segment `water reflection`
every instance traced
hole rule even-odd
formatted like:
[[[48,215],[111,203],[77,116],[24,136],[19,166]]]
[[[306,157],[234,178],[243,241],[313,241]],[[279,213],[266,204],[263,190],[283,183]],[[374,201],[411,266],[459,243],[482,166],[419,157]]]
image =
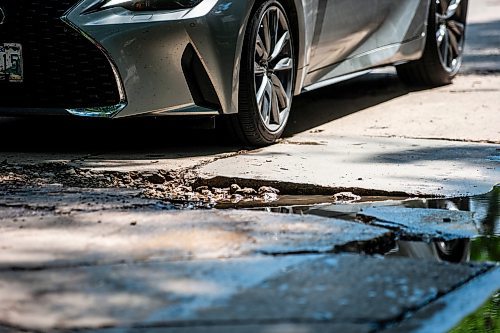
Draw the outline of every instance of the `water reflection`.
[[[474,212],[473,220],[480,234],[484,236],[500,236],[500,186],[495,186],[493,190],[483,195],[468,197],[464,197],[448,199],[435,199],[425,200],[425,208],[431,208],[455,210],[469,211]],[[412,207],[411,203],[404,206]]]
[[[473,239],[461,239],[449,241],[426,242],[422,241],[398,241],[393,249],[385,254],[389,256],[401,256],[421,259],[454,262],[483,261],[500,262],[500,186],[495,186],[492,191],[484,195],[444,199],[409,199],[385,198],[390,200],[382,200],[383,198],[371,198],[367,201],[366,197],[359,202],[348,204],[333,204],[317,205],[305,204],[271,207],[265,207],[253,208],[263,211],[288,214],[311,214],[344,219],[352,221],[363,207],[373,205],[375,201],[379,201],[375,205],[404,206],[410,208],[424,208],[469,211],[473,212],[473,221],[481,236]],[[295,198],[294,202],[302,202]]]
[[[417,242],[408,242],[402,241],[398,242],[396,249],[392,251],[388,255],[405,256],[415,258],[430,259],[453,262],[481,261],[500,262],[500,186],[495,186],[491,192],[478,196],[447,199],[435,199],[423,201],[425,208],[471,211],[473,215],[474,222],[481,236],[472,240],[466,239],[455,240],[446,242],[435,242],[431,243]],[[418,206],[417,202],[411,202],[404,206],[412,207]]]
[[[470,240],[464,239],[459,239],[459,240],[432,242],[430,243],[414,241],[398,241],[396,247],[387,254],[389,256],[399,256],[420,259],[431,259],[439,261],[445,261],[457,263],[460,262],[465,262],[470,260]]]

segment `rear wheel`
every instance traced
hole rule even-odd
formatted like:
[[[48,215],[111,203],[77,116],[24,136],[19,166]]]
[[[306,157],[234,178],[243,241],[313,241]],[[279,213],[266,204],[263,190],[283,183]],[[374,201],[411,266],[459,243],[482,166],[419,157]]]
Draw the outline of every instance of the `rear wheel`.
[[[239,111],[237,115],[230,116],[230,122],[239,139],[248,144],[255,146],[261,146],[273,143],[281,136],[288,120],[292,101],[295,72],[293,41],[289,20],[285,10],[279,2],[272,0],[266,2],[258,7],[249,23],[245,38],[240,71],[239,104]]]
[[[412,85],[438,86],[437,85],[449,84],[456,75],[461,67],[465,37],[466,23],[468,0],[431,0],[427,30],[426,45],[422,58],[418,60],[396,66],[399,77],[406,83]]]

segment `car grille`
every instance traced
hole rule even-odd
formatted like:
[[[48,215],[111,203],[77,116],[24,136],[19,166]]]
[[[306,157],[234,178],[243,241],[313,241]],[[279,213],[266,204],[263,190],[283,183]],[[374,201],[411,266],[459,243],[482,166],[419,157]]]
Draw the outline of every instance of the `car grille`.
[[[120,96],[115,77],[110,64],[103,52],[87,39],[62,21],[61,17],[80,0],[0,0],[0,5],[6,14],[4,24],[0,25],[0,43],[21,43],[23,48],[23,66],[24,78],[23,83],[0,81],[0,107],[55,108],[79,108],[117,105],[120,101]]]

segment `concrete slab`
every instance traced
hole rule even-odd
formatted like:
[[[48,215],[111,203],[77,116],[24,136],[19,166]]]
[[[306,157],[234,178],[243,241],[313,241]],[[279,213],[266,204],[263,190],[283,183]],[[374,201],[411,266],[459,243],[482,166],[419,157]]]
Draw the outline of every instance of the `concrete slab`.
[[[255,257],[224,260],[209,260],[185,262],[127,264],[31,271],[0,271],[0,321],[6,325],[17,325],[31,329],[99,328],[104,327],[172,327],[276,324],[287,323],[327,324],[362,324],[379,325],[405,316],[490,269],[486,264],[448,264],[406,259],[391,259],[353,255],[300,255],[302,256]],[[486,282],[500,287],[499,279]]]
[[[383,226],[401,231],[404,237],[409,238],[421,238],[439,240],[447,240],[468,238],[472,238],[479,235],[479,231],[474,222],[474,212],[449,210],[416,208],[394,207],[368,207],[359,212],[359,215],[375,219],[370,221],[372,225]]]
[[[330,219],[308,215],[291,215],[246,211],[153,211],[144,210],[122,211],[105,210],[98,212],[76,213],[64,215],[52,215],[26,214],[21,218],[13,218],[10,212],[6,218],[0,218],[0,269],[19,268],[38,268],[85,265],[104,263],[129,262],[152,260],[187,260],[205,258],[224,258],[255,254],[320,253],[341,250],[344,246],[366,242],[375,243],[389,242],[391,235],[390,230],[334,219]]]
[[[334,188],[348,188],[354,192],[358,189],[369,189],[390,192],[403,192],[414,195],[460,196],[487,193],[500,178],[499,160],[500,152],[500,145],[454,142],[447,141],[362,137],[340,137],[319,133],[315,134],[297,136],[294,142],[283,143],[211,163],[200,168],[200,177],[207,180],[217,177],[227,180],[249,179],[256,180],[261,184],[271,184],[286,193],[285,183],[317,185]]]

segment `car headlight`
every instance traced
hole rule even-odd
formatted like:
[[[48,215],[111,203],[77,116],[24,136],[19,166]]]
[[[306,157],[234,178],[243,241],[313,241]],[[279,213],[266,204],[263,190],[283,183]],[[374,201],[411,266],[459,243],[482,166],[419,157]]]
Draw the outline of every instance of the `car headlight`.
[[[199,4],[203,0],[105,0],[98,4],[98,9],[105,9],[115,7],[122,7],[129,10],[134,11],[143,11],[166,10],[171,10],[191,8]]]

